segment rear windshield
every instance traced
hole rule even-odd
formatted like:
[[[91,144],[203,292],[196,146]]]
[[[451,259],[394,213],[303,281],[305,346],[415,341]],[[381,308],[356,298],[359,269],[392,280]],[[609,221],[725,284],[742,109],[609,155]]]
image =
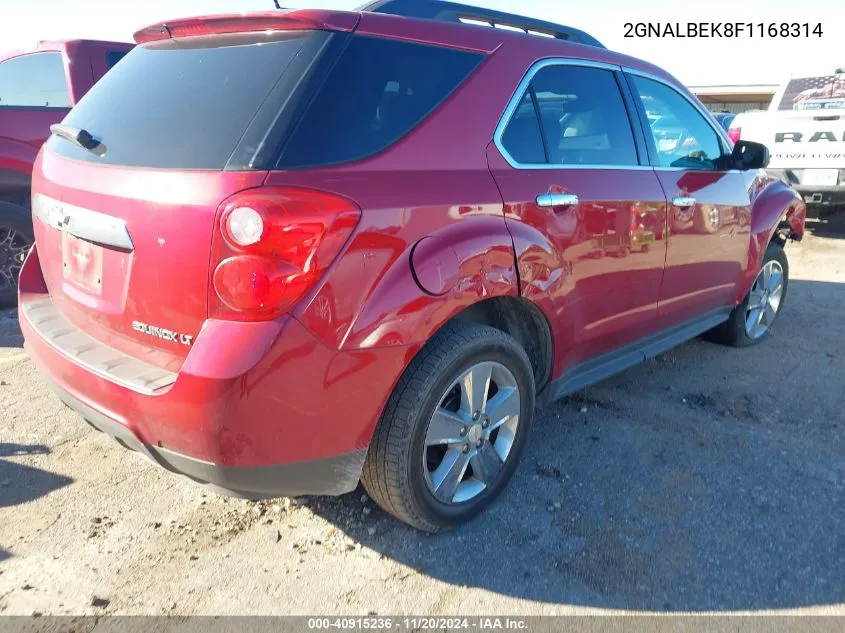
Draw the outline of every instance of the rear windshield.
[[[818,110],[845,109],[845,74],[809,77],[793,79],[788,83],[779,104],[778,110]]]
[[[102,158],[54,136],[47,143],[52,150],[69,157],[97,163],[140,167],[190,169],[290,169],[335,164],[357,160],[387,148],[413,129],[460,85],[484,57],[477,53],[382,38],[316,31],[302,31],[284,34],[249,34],[168,40],[136,47],[90,91],[64,121],[66,125],[87,130],[107,148]]]
[[[328,32],[298,32],[191,38],[156,42],[134,48],[102,78],[63,121],[67,125],[87,130],[106,146],[105,155],[101,157],[54,136],[47,142],[50,149],[68,157],[99,163],[139,167],[194,169],[222,169],[262,104],[277,83],[288,77],[284,72],[299,54],[315,55],[329,36]]]

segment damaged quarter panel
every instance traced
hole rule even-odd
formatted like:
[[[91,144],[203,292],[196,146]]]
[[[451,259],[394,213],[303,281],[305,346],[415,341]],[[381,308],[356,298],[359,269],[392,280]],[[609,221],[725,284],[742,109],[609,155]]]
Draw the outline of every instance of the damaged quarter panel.
[[[512,241],[504,220],[500,195],[481,155],[480,169],[460,171],[413,171],[391,174],[391,187],[372,189],[372,173],[357,174],[355,168],[331,170],[316,181],[313,186],[349,197],[366,211],[349,243],[324,280],[293,314],[329,348],[343,350],[392,346],[411,346],[418,349],[445,321],[473,303],[489,297],[519,294]],[[419,202],[413,207],[402,206],[409,198]],[[282,175],[272,175],[274,184],[282,184]],[[462,200],[455,200],[454,191],[460,191]],[[298,184],[303,184],[303,174],[298,174]]]
[[[421,240],[398,259],[387,273],[378,288],[365,305],[350,334],[348,345],[356,347],[376,347],[385,345],[423,343],[445,322],[462,310],[479,301],[492,297],[518,294],[512,243],[501,216],[488,215],[484,207],[468,207],[449,208],[448,213],[457,221]]]

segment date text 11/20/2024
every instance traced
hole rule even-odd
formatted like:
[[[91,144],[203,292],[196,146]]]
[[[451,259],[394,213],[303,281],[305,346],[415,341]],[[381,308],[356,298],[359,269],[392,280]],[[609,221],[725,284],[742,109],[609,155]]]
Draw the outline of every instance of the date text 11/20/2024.
[[[307,626],[309,630],[380,630],[415,631],[434,630],[438,631],[455,630],[493,631],[498,630],[528,630],[528,623],[525,619],[508,617],[407,617],[369,616],[367,617],[318,617],[308,618]]]
[[[822,37],[824,31],[821,23],[768,23],[718,22],[658,23],[633,23],[629,22],[624,24],[625,38],[733,38],[738,37],[761,38],[799,38]]]

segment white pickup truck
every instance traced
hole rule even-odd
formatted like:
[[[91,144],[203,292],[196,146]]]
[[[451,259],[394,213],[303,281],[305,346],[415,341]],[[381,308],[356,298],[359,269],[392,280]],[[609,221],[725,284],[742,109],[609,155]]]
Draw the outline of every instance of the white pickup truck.
[[[771,158],[768,173],[789,183],[802,195],[810,211],[818,213],[837,207],[845,207],[845,68],[841,68],[833,75],[792,78],[779,88],[767,112],[749,112],[740,114],[730,123],[729,135],[734,142],[740,138],[761,143],[769,147]]]

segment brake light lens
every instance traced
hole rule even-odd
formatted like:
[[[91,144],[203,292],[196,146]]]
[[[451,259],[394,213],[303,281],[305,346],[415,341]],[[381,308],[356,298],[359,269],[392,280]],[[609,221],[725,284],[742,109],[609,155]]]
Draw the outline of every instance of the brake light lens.
[[[741,138],[741,127],[733,127],[728,130],[728,136],[732,143],[738,142]]]
[[[360,219],[360,210],[351,200],[331,194],[312,190],[285,187],[248,190],[235,195],[223,204],[217,219],[212,250],[212,274],[209,304],[210,317],[242,321],[268,320],[283,314],[299,301],[319,280],[338,255]]]

